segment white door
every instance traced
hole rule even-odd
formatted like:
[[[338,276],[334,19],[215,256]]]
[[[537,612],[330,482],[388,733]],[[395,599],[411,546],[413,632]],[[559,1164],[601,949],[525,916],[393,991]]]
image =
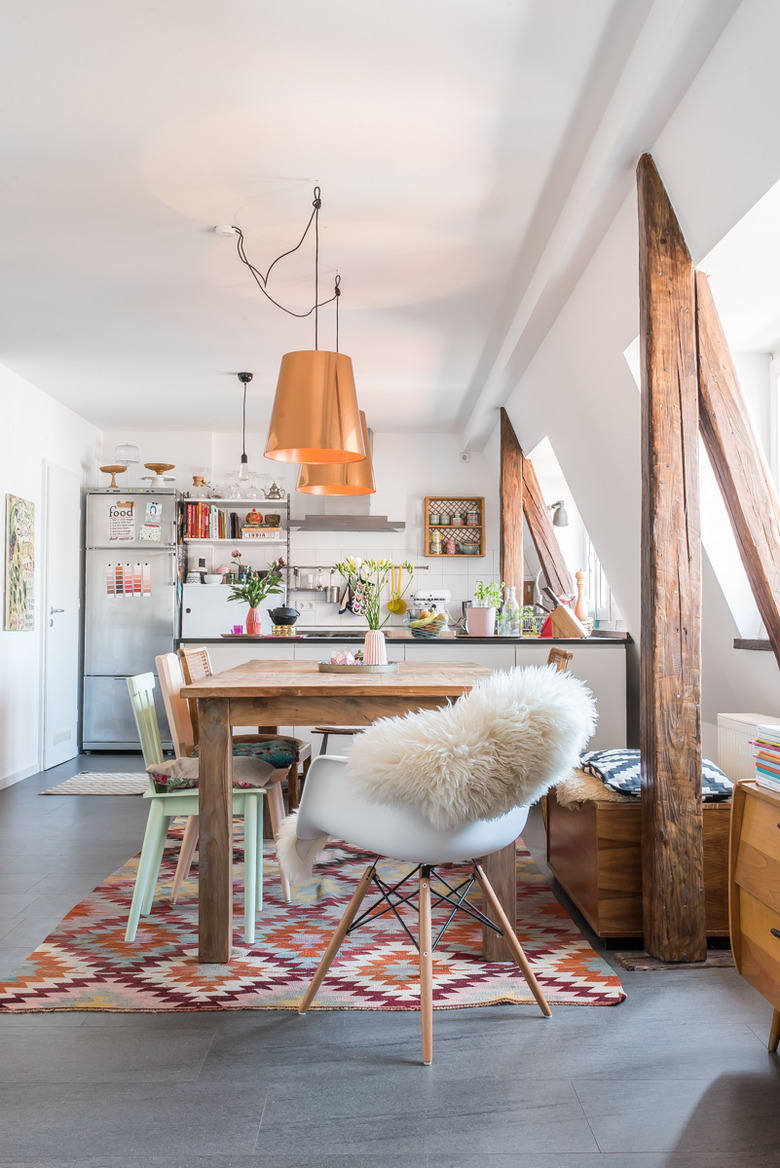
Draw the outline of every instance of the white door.
[[[79,636],[81,513],[80,483],[77,475],[52,463],[44,463],[44,603],[41,615],[43,624],[42,737],[42,765],[45,770],[75,757],[78,751]]]

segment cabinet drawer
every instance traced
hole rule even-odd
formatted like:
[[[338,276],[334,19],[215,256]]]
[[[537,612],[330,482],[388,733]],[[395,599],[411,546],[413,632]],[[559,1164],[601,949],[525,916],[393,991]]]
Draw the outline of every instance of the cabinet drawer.
[[[741,937],[739,972],[776,1007],[780,1009],[780,936],[773,935],[772,928],[780,932],[780,913],[769,908],[761,901],[741,888],[739,892],[740,931]]]
[[[780,825],[780,808],[756,798],[746,799],[735,873],[735,882],[763,903],[780,914]]]

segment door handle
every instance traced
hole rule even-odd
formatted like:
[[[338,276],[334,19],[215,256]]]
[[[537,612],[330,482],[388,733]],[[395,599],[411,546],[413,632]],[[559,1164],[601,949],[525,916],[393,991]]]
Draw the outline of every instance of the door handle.
[[[50,615],[52,615],[56,613],[62,613],[66,610],[65,609],[59,608],[55,608],[51,607],[50,610]]]

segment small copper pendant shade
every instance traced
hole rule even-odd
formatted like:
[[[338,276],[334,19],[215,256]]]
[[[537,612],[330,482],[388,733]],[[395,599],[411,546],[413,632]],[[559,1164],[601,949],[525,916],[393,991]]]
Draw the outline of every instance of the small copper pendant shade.
[[[347,463],[365,459],[366,453],[361,427],[351,359],[347,355],[321,350],[286,353],[282,358],[265,453],[266,457],[276,460],[303,463]]]
[[[375,493],[376,489],[366,420],[364,412],[359,412],[364,445],[367,453],[365,459],[358,462],[335,464],[301,464],[296,490],[315,495],[348,496]]]

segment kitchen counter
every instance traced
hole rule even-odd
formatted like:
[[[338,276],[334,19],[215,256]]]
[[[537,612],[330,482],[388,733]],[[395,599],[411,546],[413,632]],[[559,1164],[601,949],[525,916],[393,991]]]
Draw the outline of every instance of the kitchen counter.
[[[386,641],[422,645],[435,645],[455,643],[459,645],[483,645],[522,644],[548,646],[556,645],[581,646],[627,644],[631,639],[627,633],[594,634],[586,638],[497,637],[476,637],[447,633],[434,638],[417,638],[404,629],[385,630]],[[301,642],[314,643],[350,642],[363,643],[365,632],[327,630],[329,631],[306,631],[294,636],[284,636],[233,634],[217,637],[183,637],[177,643],[186,645],[223,645],[227,643],[280,644]]]

